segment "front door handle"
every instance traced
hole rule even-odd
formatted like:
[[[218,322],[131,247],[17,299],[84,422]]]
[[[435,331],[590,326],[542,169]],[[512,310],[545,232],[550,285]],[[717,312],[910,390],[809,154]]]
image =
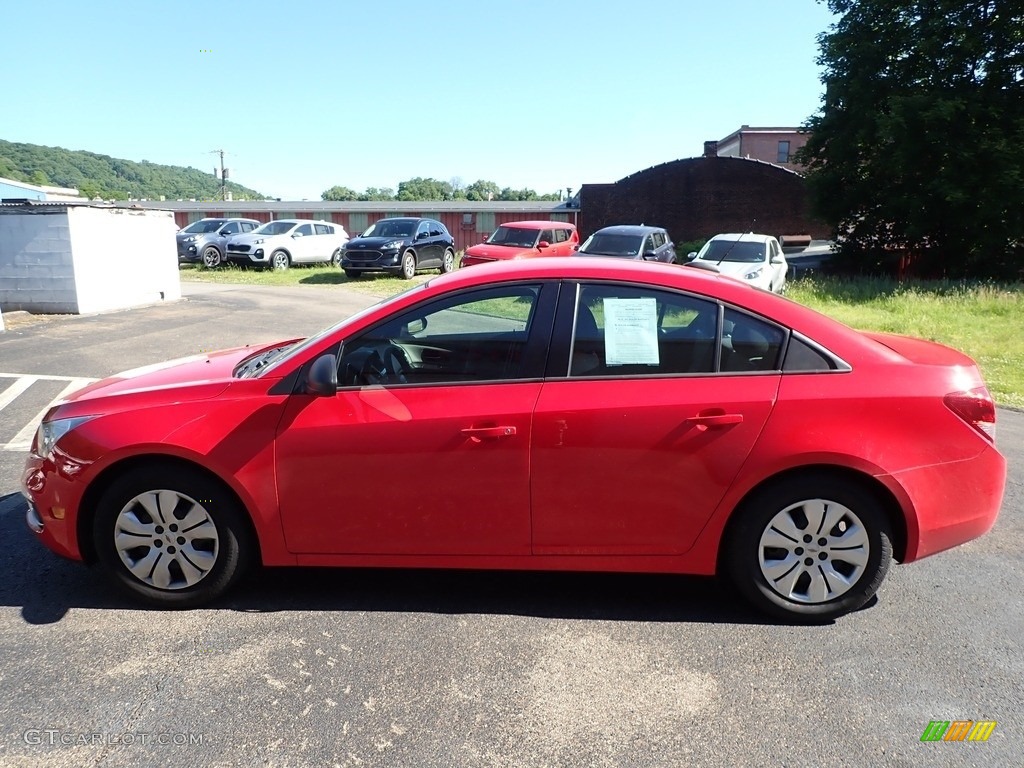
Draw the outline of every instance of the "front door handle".
[[[497,439],[504,438],[516,435],[516,426],[492,426],[490,427],[482,427],[464,428],[460,432],[474,442],[480,442],[485,439]]]
[[[699,431],[703,431],[709,428],[727,426],[741,423],[743,420],[743,415],[739,413],[734,414],[724,414],[700,415],[687,418],[685,422],[695,425]]]

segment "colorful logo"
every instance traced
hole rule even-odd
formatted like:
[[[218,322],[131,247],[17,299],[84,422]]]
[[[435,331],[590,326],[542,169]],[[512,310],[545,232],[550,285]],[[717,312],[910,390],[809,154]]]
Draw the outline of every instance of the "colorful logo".
[[[923,733],[920,740],[924,742],[941,741],[987,741],[997,725],[997,721],[930,721]]]

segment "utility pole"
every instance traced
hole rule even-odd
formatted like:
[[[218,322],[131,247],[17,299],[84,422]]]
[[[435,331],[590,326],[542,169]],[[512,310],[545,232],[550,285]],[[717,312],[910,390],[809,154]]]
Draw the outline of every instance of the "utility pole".
[[[212,154],[219,154],[220,162],[219,177],[221,181],[221,186],[222,200],[227,201],[227,195],[226,182],[228,177],[229,171],[224,165],[225,150],[220,149],[209,152]],[[217,170],[215,167],[215,176],[217,176]]]

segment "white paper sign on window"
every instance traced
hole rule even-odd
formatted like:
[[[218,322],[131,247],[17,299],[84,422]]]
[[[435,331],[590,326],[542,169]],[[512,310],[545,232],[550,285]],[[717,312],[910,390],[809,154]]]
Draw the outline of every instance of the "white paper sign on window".
[[[634,364],[647,365],[656,365],[660,364],[657,329],[657,311],[656,302],[653,297],[629,299],[606,298],[603,302],[605,326],[605,348],[606,366]]]

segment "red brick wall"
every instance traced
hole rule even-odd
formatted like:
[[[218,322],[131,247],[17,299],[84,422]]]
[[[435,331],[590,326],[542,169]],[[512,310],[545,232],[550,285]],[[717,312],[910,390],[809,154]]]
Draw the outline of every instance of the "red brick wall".
[[[583,184],[581,195],[580,231],[584,237],[602,227],[617,224],[644,224],[665,227],[677,243],[709,238],[718,233],[751,231],[777,236],[807,233],[818,240],[830,237],[830,227],[809,217],[804,177],[767,163],[730,157],[702,157],[674,161],[641,171],[612,184]]]

